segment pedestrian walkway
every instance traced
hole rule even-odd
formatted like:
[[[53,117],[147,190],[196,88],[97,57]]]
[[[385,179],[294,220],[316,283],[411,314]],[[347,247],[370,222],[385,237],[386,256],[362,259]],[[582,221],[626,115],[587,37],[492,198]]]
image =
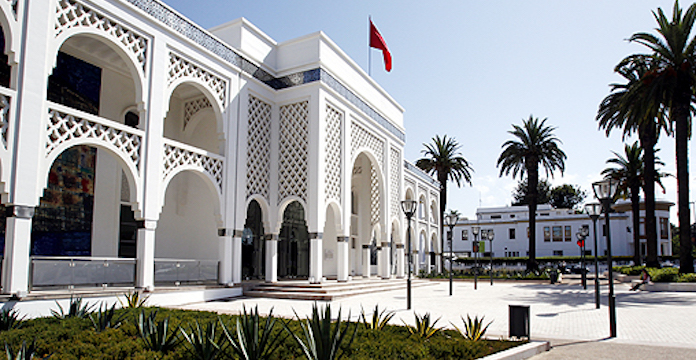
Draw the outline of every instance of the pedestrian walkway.
[[[353,320],[357,320],[362,308],[369,312],[376,305],[397,312],[392,324],[413,323],[413,313],[424,314],[429,312],[436,318],[442,317],[438,325],[449,327],[461,324],[460,316],[485,316],[486,321],[492,321],[488,331],[488,337],[508,337],[508,305],[528,305],[530,309],[531,338],[551,341],[553,348],[549,353],[538,355],[539,359],[572,359],[593,358],[622,359],[619,355],[624,353],[634,360],[652,354],[648,349],[654,349],[655,358],[696,358],[696,293],[629,291],[629,285],[619,284],[615,285],[617,300],[617,339],[607,340],[609,328],[606,285],[601,287],[602,301],[600,310],[595,308],[593,287],[589,286],[587,290],[576,284],[565,284],[555,285],[535,283],[499,282],[492,286],[485,281],[479,281],[478,289],[474,290],[472,282],[454,281],[454,296],[449,296],[448,282],[440,282],[434,286],[413,289],[412,310],[406,310],[406,292],[401,290],[363,295],[332,301],[332,307],[341,307],[344,314],[350,312]],[[181,308],[214,311],[224,313],[239,313],[244,305],[248,308],[258,305],[260,312],[268,313],[272,307],[274,314],[285,317],[293,317],[295,312],[302,317],[310,313],[313,301],[267,299],[261,298],[240,298],[213,302],[190,304]],[[611,354],[610,348],[620,353],[607,357],[595,357],[588,354]],[[675,357],[660,355],[671,348]],[[580,357],[567,357],[569,353]]]

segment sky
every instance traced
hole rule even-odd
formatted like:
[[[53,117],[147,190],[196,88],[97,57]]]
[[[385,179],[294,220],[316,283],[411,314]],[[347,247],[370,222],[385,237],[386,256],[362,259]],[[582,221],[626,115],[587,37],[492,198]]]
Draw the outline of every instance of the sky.
[[[478,207],[509,206],[519,178],[501,175],[496,165],[504,142],[514,138],[508,132],[531,116],[547,119],[567,156],[564,173],[557,172],[548,178],[552,185],[570,184],[580,186],[592,201],[591,183],[601,179],[601,172],[614,151],[622,154],[624,141],[632,144],[636,137],[622,138],[621,131],[615,131],[608,137],[598,129],[595,119],[600,101],[610,93],[610,84],[623,81],[612,69],[626,55],[648,52],[646,47],[625,41],[636,32],[654,32],[656,25],[652,12],[660,7],[671,17],[674,2],[641,0],[527,1],[480,1],[458,0],[436,1],[386,0],[314,1],[266,0],[244,1],[220,0],[163,0],[169,5],[204,28],[210,28],[243,16],[278,43],[319,31],[324,32],[360,66],[368,72],[368,20],[370,16],[385,40],[393,56],[393,70],[385,72],[380,51],[372,50],[372,76],[404,109],[404,125],[406,129],[405,159],[415,163],[427,143],[436,135],[452,137],[461,145],[460,152],[473,166],[472,185],[449,183],[447,208],[457,210],[465,217],[474,218]],[[665,164],[663,171],[676,175],[674,139],[663,134],[658,143],[658,155]],[[657,198],[676,202],[676,177],[663,180],[667,191],[658,191]],[[690,200],[696,198],[696,167],[690,162]],[[678,223],[675,205],[670,222]],[[693,157],[691,143],[689,153]]]

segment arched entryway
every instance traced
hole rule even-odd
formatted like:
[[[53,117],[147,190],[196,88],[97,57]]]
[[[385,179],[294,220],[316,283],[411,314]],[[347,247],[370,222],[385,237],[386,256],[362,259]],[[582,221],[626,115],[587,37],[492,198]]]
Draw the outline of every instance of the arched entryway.
[[[382,242],[387,240],[383,238],[383,212],[384,208],[383,199],[383,186],[382,175],[379,170],[379,166],[374,158],[369,152],[365,151],[360,153],[354,160],[351,181],[351,208],[352,212],[351,217],[350,231],[352,243],[351,253],[355,255],[353,263],[352,273],[366,277],[374,275],[385,275],[378,271],[378,261],[377,248],[382,246]],[[386,271],[386,266],[382,264],[382,271]]]
[[[247,209],[247,215],[242,236],[242,277],[244,280],[255,279],[263,279],[265,266],[265,247],[263,221],[263,213],[260,205],[256,200],[252,200]]]
[[[305,219],[305,212],[303,207],[298,201],[292,201],[286,208],[283,215],[283,221],[279,235],[278,250],[278,277],[282,279],[305,278],[309,278],[310,250],[308,231]]]

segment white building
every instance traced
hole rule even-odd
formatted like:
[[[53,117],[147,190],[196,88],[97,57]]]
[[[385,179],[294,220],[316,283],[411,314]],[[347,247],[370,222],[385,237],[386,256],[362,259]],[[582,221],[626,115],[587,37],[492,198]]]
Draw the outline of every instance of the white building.
[[[0,2],[0,24],[4,41],[0,70],[0,178],[3,204],[6,208],[2,293],[20,295],[39,287],[114,284],[150,289],[160,284],[213,281],[230,286],[252,277],[272,282],[287,278],[304,278],[316,283],[329,276],[347,282],[351,276],[403,277],[405,269],[404,252],[406,221],[398,203],[405,198],[417,199],[427,206],[415,222],[414,253],[439,255],[437,236],[438,183],[404,161],[403,108],[321,31],[279,44],[242,18],[206,31],[158,0],[21,0]]]
[[[493,229],[494,235],[492,249],[494,257],[528,257],[529,240],[528,235],[529,213],[526,205],[477,209],[476,219],[471,220],[465,219],[458,222],[454,231],[453,252],[463,256],[471,256],[474,237],[471,230],[472,226],[480,226],[482,233]],[[594,234],[593,223],[587,214],[577,214],[574,210],[553,208],[547,204],[538,206],[536,220],[537,231],[536,256],[580,256],[581,252],[577,242],[576,234],[581,227],[589,226],[590,234],[586,241],[586,255],[593,255]],[[634,255],[633,238],[633,225],[630,201],[619,201],[613,206],[614,212],[610,214],[610,226],[613,256],[630,256]],[[669,223],[669,210],[673,203],[667,201],[657,200],[656,207],[658,246],[658,256],[672,255],[671,234]],[[603,214],[597,222],[598,256],[606,255],[606,238],[605,219]],[[644,206],[641,202],[640,223],[641,255],[645,256],[647,248],[644,227]],[[489,256],[491,242],[485,241],[485,257]],[[447,244],[444,251],[449,252]],[[477,238],[481,241],[481,235]]]

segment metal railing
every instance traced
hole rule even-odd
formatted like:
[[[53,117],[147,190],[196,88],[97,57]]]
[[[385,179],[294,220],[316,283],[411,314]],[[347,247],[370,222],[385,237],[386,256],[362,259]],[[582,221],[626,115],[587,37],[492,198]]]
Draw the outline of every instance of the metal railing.
[[[128,258],[74,257],[52,256],[31,256],[30,289],[63,287],[64,288],[87,287],[98,287],[121,286],[134,287],[136,275],[136,259]]]
[[[194,284],[217,283],[219,268],[219,261],[215,260],[193,260],[171,259],[155,259],[154,269],[155,271],[154,278],[155,284],[173,284],[177,286],[184,284]]]

